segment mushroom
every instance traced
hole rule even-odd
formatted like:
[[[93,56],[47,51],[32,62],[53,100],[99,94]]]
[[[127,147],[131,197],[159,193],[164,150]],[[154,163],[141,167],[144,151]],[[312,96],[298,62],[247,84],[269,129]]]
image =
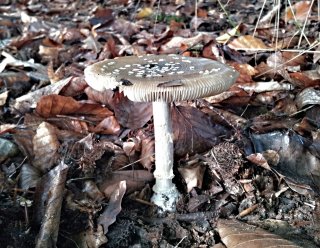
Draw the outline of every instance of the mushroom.
[[[154,194],[150,200],[164,211],[174,212],[176,208],[176,203],[179,197],[179,193],[172,181],[173,175],[173,136],[170,112],[170,103],[176,101],[190,100],[218,94],[228,89],[234,82],[238,76],[238,72],[232,68],[219,62],[203,58],[186,57],[177,55],[145,55],[141,56],[131,56],[105,60],[94,64],[86,68],[84,72],[87,83],[96,90],[100,91],[117,88],[125,94],[130,100],[140,102],[153,102],[153,112],[155,143],[155,167],[154,176],[156,180],[153,188]]]

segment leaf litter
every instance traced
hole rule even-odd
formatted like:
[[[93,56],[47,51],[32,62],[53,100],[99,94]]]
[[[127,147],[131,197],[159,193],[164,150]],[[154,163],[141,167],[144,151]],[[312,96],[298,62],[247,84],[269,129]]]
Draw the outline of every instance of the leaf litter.
[[[316,247],[320,245],[319,194],[320,181],[319,144],[319,50],[318,7],[316,1],[289,1],[273,3],[264,1],[225,1],[207,2],[173,1],[147,2],[114,0],[106,3],[61,0],[48,2],[20,1],[4,1],[0,7],[1,40],[0,81],[0,213],[1,243],[7,247],[212,247],[233,247],[236,243],[249,247],[288,246],[295,247]],[[121,56],[170,53],[209,58],[229,64],[241,73],[237,81],[230,90],[219,95],[188,102],[176,103],[170,108],[173,121],[175,154],[174,181],[183,196],[177,205],[177,212],[158,217],[150,198],[152,193],[154,162],[154,143],[151,105],[147,103],[133,103],[116,90],[98,92],[89,87],[82,76],[86,66],[101,60]]]

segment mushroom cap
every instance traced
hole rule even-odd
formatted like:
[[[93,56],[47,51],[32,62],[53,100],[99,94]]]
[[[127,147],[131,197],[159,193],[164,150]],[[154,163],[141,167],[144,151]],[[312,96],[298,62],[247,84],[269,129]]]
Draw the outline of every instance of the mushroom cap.
[[[84,71],[86,80],[89,85],[96,90],[101,91],[118,87],[130,100],[140,102],[150,102],[159,101],[170,102],[195,99],[215,95],[221,93],[229,88],[235,81],[239,74],[236,70],[226,65],[219,62],[203,58],[186,57],[177,55],[144,55],[142,56],[131,56],[105,60],[89,66]]]

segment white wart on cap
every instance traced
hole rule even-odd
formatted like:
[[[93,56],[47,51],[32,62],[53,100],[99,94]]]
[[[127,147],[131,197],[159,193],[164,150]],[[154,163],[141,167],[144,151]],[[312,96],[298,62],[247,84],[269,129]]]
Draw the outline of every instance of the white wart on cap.
[[[195,99],[218,94],[228,89],[234,82],[238,76],[238,72],[232,68],[219,62],[203,58],[186,57],[177,55],[146,55],[142,56],[132,56],[110,59],[91,65],[85,69],[85,77],[88,84],[93,88],[99,91],[107,89],[115,89],[117,86],[131,101],[146,102],[169,102]]]

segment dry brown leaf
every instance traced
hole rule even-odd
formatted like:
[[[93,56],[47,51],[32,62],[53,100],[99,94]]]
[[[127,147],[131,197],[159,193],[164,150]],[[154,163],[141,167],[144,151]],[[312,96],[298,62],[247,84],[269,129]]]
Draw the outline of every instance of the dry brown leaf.
[[[266,248],[270,247],[287,248],[302,248],[289,241],[284,239],[277,235],[268,232],[255,226],[250,225],[234,220],[226,220],[220,219],[217,225],[217,229],[220,235],[222,241],[226,246],[228,248],[253,248],[262,247]]]
[[[239,88],[242,89],[250,94],[251,93],[252,94],[253,92],[258,93],[269,91],[289,91],[294,89],[293,85],[288,83],[280,83],[275,81],[271,81],[269,82],[255,82],[238,85]]]
[[[216,38],[216,41],[219,43],[225,44],[226,43],[239,32],[239,30],[240,24],[238,25],[232,29]]]
[[[309,105],[315,104],[319,105],[320,103],[320,91],[313,88],[306,88],[297,95],[295,101],[299,109],[302,109],[304,106]]]
[[[87,87],[84,92],[85,92],[88,97],[89,100],[92,100],[99,103],[108,105],[109,103],[112,99],[114,95],[114,92],[111,90],[97,91],[90,87]]]
[[[42,60],[47,61],[53,61],[57,60],[58,56],[60,50],[63,49],[63,45],[56,42],[47,37],[42,41],[42,43],[39,47],[39,55],[41,55]]]
[[[250,35],[243,35],[245,36],[241,36],[238,38],[229,43],[228,46],[233,49],[238,50],[263,49],[261,50],[268,49],[268,48],[261,39],[254,37]]]
[[[312,87],[319,86],[320,84],[320,75],[317,70],[311,70],[313,71],[296,72],[290,73],[290,77],[293,79],[295,84],[302,88]]]
[[[84,89],[87,87],[87,84],[84,79],[84,76],[77,76],[75,77],[73,76],[67,85],[61,90],[60,95],[67,96],[76,96],[82,94]]]
[[[108,231],[109,226],[115,222],[116,221],[116,217],[120,212],[122,208],[121,207],[122,198],[126,192],[126,181],[120,181],[117,185],[116,189],[115,189],[110,197],[110,199],[107,207],[99,217],[98,220],[98,224],[103,226],[104,232],[105,235]]]
[[[58,95],[49,95],[47,96],[43,96],[38,103],[36,108],[36,112],[41,116],[46,118],[50,117],[54,117],[58,115],[79,115],[83,116],[84,115],[88,118],[95,120],[100,120],[106,117],[114,115],[111,111],[104,107],[98,104],[87,103],[83,102],[79,102],[75,100],[71,97],[66,97]]]
[[[263,154],[259,153],[254,153],[256,154],[252,154],[246,157],[248,160],[255,164],[260,166],[265,169],[270,170],[271,170],[271,169],[267,161],[264,157]]]
[[[127,193],[131,193],[135,191],[143,188],[145,184],[153,180],[154,178],[152,173],[145,170],[134,170],[130,171],[126,170],[127,171],[114,171],[109,177],[104,180],[99,188],[101,192],[105,193],[104,194],[107,198],[111,197],[111,196],[115,189],[121,181],[126,181],[127,189]]]
[[[10,157],[14,157],[18,152],[17,146],[12,142],[11,141],[6,139],[0,138],[0,162],[2,162]]]
[[[40,230],[38,234],[36,243],[36,247],[55,247],[58,238],[60,219],[61,208],[64,194],[66,177],[67,179],[68,166],[62,162],[61,163],[44,176],[41,181],[40,185],[38,185],[36,195],[35,211],[37,214],[37,224],[41,224]]]
[[[9,91],[5,91],[1,93],[0,94],[0,107],[4,105],[6,104],[4,103],[6,103]]]
[[[269,133],[255,134],[253,133],[250,137],[255,151],[258,153],[262,153],[270,150],[277,151],[268,155],[268,162],[271,167],[272,164],[272,169],[283,176],[287,180],[298,183],[307,185],[313,188],[313,190],[317,191],[320,184],[320,172],[319,168],[320,160],[317,154],[317,150],[319,150],[316,145],[312,147],[309,139],[290,131],[284,132],[278,131],[268,132]],[[278,163],[274,167],[272,163]]]
[[[311,8],[311,1],[300,1],[291,6],[293,7],[291,9],[290,5],[286,10],[285,15],[285,20],[288,21],[292,20],[301,21],[305,21],[305,20],[308,16],[309,9]]]
[[[133,130],[143,127],[151,118],[152,114],[152,104],[150,103],[134,102],[131,101],[121,93],[115,93],[115,94],[112,100],[112,105],[114,109],[115,115],[120,124],[124,127],[129,128]]]
[[[12,132],[17,126],[16,124],[3,124],[1,125],[0,126],[0,135],[8,132]]]
[[[195,108],[191,107],[178,106],[171,108],[171,113],[173,122],[174,142],[174,151],[175,155],[179,156],[183,156],[187,154],[192,154],[202,152],[208,149],[219,142],[221,135],[228,135],[228,131],[222,126],[214,123],[211,120],[211,118],[201,111]]]
[[[20,184],[21,188],[26,190],[30,188],[36,187],[37,183],[40,181],[42,173],[35,167],[28,164],[24,164],[21,169]]]
[[[137,137],[131,137],[133,138],[129,138],[127,142],[123,142],[123,149],[126,155],[129,157],[133,156],[136,152],[141,151],[141,140]]]
[[[182,37],[177,37],[179,36],[174,37],[169,41],[165,44],[161,46],[161,51],[164,53],[170,53],[176,49],[178,49],[183,45],[187,46],[189,48],[194,46],[194,45],[202,43],[204,36],[202,33],[199,34],[193,37],[188,38]]]
[[[154,153],[155,155],[155,142],[153,137],[145,135],[143,139],[143,137],[140,137],[141,141],[141,147],[140,162],[143,166],[145,168],[151,171],[153,164],[155,160]]]
[[[45,172],[51,168],[54,165],[58,158],[58,150],[60,146],[56,133],[55,127],[50,124],[46,122],[42,122],[37,129],[36,134],[33,138],[33,150],[34,154],[33,165],[34,166],[43,172]]]
[[[94,132],[96,133],[105,134],[116,135],[120,130],[121,129],[119,124],[117,120],[114,116],[111,116],[104,118],[98,125],[91,129],[88,130]]]
[[[46,95],[55,94],[59,94],[62,89],[70,82],[71,78],[71,77],[64,79],[54,84],[47,86],[35,91],[29,93],[16,99],[14,103],[13,108],[18,110],[20,114],[23,113],[30,111],[31,108],[35,108],[38,102],[42,96]]]
[[[178,168],[178,170],[185,181],[187,186],[187,190],[188,194],[194,187],[196,187],[200,189],[202,188],[203,178],[206,167],[206,166],[200,163],[197,164],[183,167]]]

